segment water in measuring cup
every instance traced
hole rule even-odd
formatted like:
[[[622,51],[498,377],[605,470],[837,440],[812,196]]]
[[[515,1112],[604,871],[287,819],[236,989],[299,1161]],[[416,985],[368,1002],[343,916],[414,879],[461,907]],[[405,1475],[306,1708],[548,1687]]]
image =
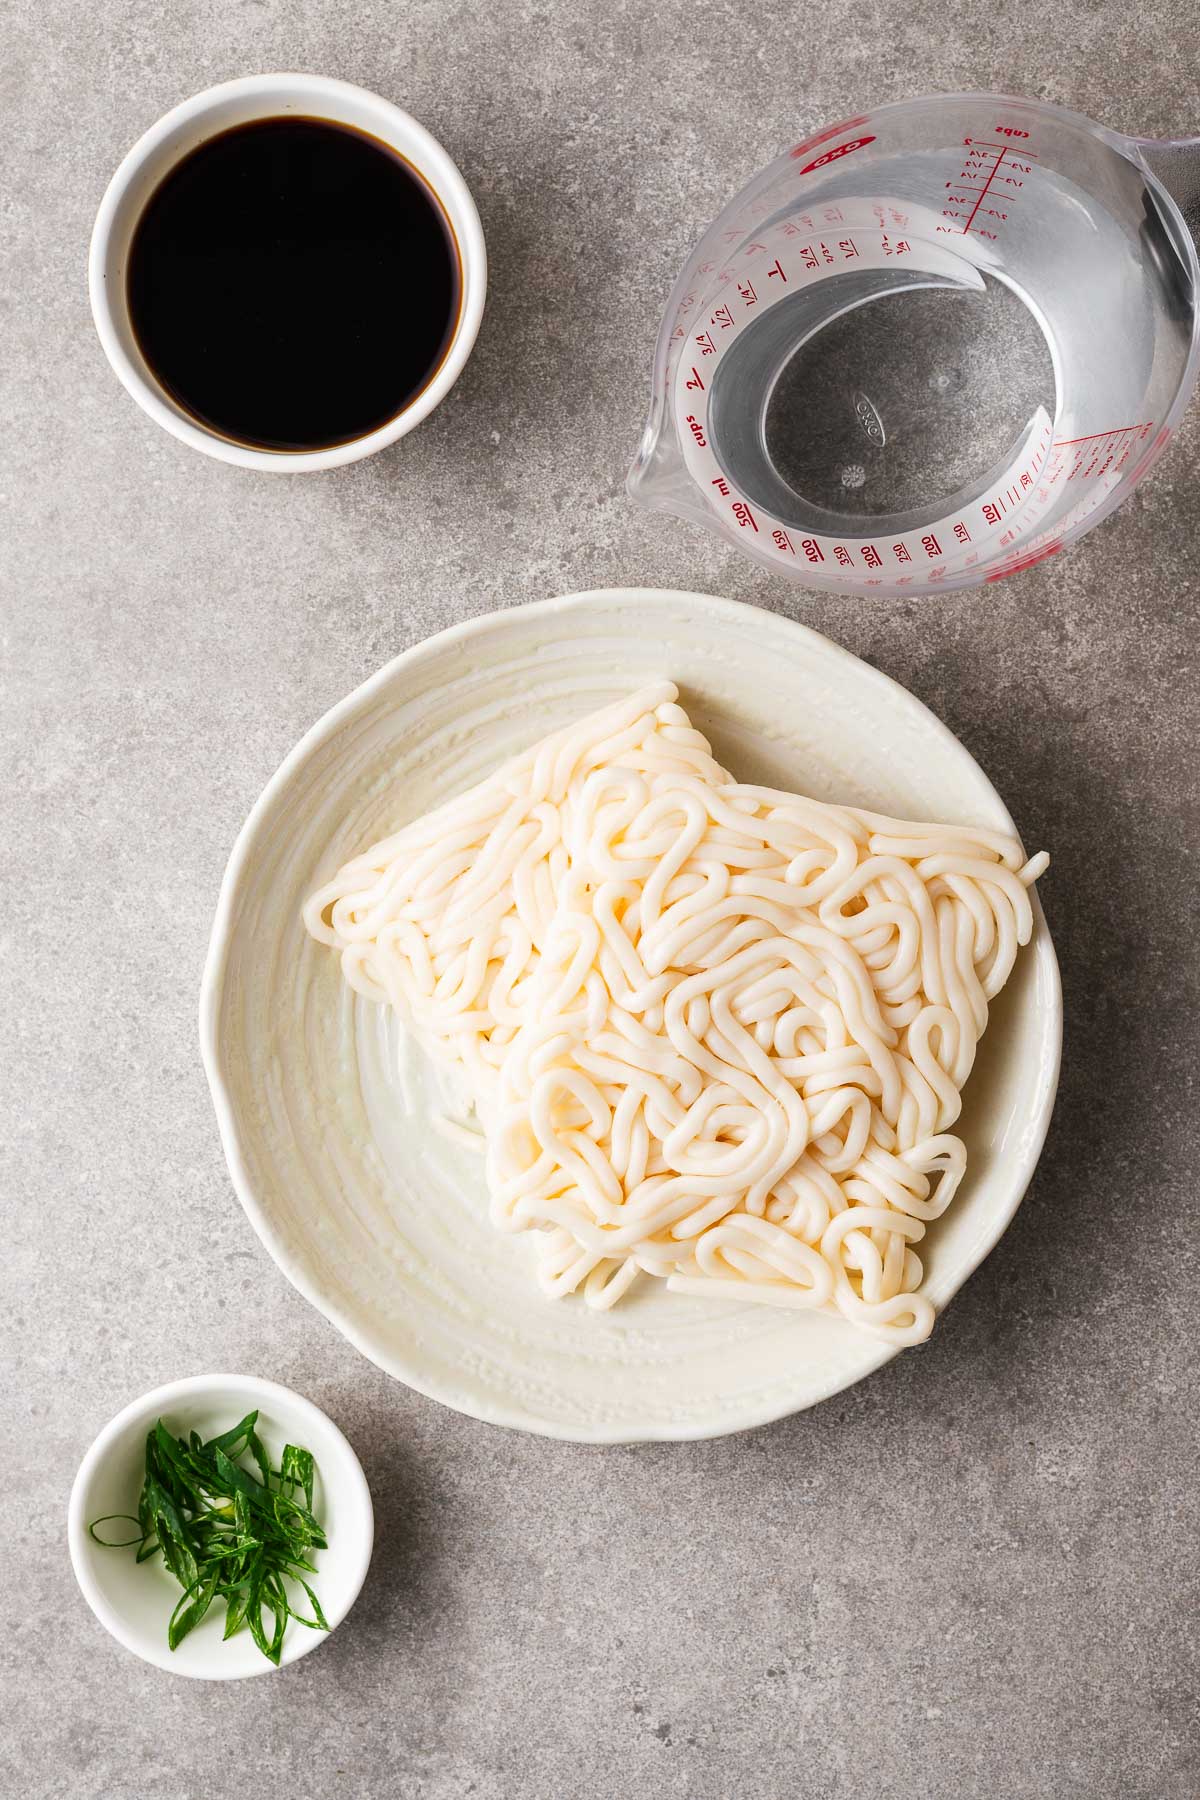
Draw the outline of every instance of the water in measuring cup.
[[[801,527],[838,514],[863,522],[931,508],[938,511],[1008,457],[1038,405],[1055,413],[1055,372],[1045,336],[1031,311],[1012,290],[989,276],[982,291],[915,289],[885,295],[841,315],[801,346],[784,365],[767,399],[763,429],[767,458],[793,497],[785,522]]]

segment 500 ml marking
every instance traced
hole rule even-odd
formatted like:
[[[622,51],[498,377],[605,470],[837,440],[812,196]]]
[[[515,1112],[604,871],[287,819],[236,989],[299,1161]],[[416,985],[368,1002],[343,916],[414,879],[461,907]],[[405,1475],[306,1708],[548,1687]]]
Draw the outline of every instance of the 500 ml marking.
[[[981,238],[995,241],[1013,206],[1020,200],[1026,179],[1032,174],[1037,155],[1027,146],[1028,132],[1013,126],[998,124],[991,139],[964,138],[964,157],[957,177],[944,183],[948,194],[941,212],[948,223],[936,227],[941,234],[964,235],[973,230]]]

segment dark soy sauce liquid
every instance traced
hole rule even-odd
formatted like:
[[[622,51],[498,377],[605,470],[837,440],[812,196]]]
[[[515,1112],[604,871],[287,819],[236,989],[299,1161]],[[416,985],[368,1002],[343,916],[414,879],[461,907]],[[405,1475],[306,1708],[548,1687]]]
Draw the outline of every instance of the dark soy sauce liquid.
[[[328,120],[279,117],[251,122],[208,139],[172,169],[151,196],[133,234],[127,272],[128,308],[138,345],[154,376],[178,403],[208,429],[248,446],[283,451],[321,450],[361,438],[395,418],[432,381],[455,335],[461,296],[460,262],[451,227],[436,197],[410,164],[377,139]]]

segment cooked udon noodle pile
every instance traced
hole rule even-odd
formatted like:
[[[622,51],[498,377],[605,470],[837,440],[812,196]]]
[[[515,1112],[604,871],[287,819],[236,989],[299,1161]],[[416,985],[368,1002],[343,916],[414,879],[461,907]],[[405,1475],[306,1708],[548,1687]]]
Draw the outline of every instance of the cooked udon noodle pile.
[[[467,793],[354,858],[305,905],[310,934],[339,951],[346,979],[362,994],[393,1007],[435,1059],[454,1066],[484,1133],[492,1221],[503,1230],[536,1233],[540,1285],[550,1297],[581,1291],[591,1307],[611,1307],[641,1274],[662,1278],[674,1292],[837,1311],[858,1328],[902,1345],[926,1338],[934,1320],[916,1244],[952,1200],[965,1168],[964,1144],[951,1132],[989,1008],[1032,929],[1028,888],[1048,864],[1003,833],[905,822],[731,780],[664,681],[553,734]]]

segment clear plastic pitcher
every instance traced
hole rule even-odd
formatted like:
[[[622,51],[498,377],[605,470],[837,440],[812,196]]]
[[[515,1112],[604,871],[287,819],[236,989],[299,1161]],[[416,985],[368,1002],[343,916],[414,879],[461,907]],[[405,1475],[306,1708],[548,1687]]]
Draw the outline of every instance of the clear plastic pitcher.
[[[1056,552],[1119,505],[1160,455],[1190,395],[1200,356],[1195,206],[1200,197],[1200,139],[1163,143],[1126,137],[1055,106],[986,94],[898,102],[827,129],[776,160],[728,205],[694,250],[671,297],[657,343],[650,414],[627,485],[637,500],[712,527],[750,555],[810,585],[861,591],[963,587],[1000,578]]]

